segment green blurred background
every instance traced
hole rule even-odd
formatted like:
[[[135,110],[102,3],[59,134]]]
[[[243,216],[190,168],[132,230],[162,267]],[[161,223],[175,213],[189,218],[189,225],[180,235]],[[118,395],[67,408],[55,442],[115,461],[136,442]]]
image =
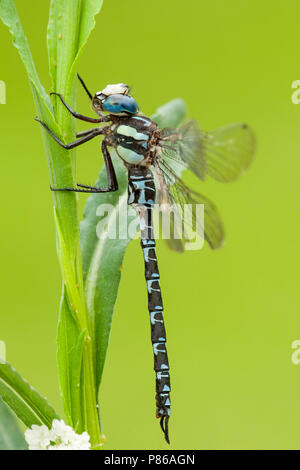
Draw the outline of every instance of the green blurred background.
[[[190,116],[197,118],[204,130],[244,120],[255,129],[259,148],[249,173],[230,186],[214,182],[201,183],[187,174],[186,181],[216,202],[223,217],[227,234],[226,246],[214,253],[206,245],[203,250],[182,255],[170,252],[162,241],[158,245],[171,369],[172,390],[171,449],[300,449],[300,367],[291,363],[292,341],[300,339],[299,290],[299,247],[300,107],[291,103],[291,82],[300,78],[299,2],[219,0],[182,2],[178,0],[106,0],[78,69],[94,92],[109,83],[124,81],[133,86],[135,96],[143,112],[149,115],[160,105],[175,97],[185,98]],[[7,105],[0,105],[1,194],[0,269],[1,314],[0,339],[6,342],[8,360],[61,411],[55,357],[56,324],[61,282],[55,247],[55,234],[47,168],[39,126],[33,120],[35,111],[26,74],[6,28],[0,24],[1,59],[0,78],[7,84]],[[150,339],[142,255],[136,240],[130,246],[126,254],[101,391],[102,427],[108,439],[106,449],[167,449],[155,417],[153,360]],[[17,0],[16,4],[42,80],[47,90],[51,91],[47,69],[46,30],[49,2],[45,0]],[[98,141],[79,149],[77,155],[79,180],[93,183],[102,163]],[[89,103],[81,89],[78,98],[78,109],[89,114]],[[85,198],[80,196],[80,206],[84,206]]]

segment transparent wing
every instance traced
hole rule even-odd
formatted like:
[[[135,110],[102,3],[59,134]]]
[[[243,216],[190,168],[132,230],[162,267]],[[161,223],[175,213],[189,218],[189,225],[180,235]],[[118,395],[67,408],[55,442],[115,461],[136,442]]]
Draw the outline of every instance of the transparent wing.
[[[189,189],[167,164],[166,162],[161,160],[156,168],[159,182],[159,203],[168,210],[172,209],[170,220],[171,227],[170,234],[170,238],[166,240],[171,249],[178,251],[184,251],[185,244],[189,242],[189,234],[178,225],[183,222],[184,228],[188,225],[191,230],[201,236],[204,232],[204,237],[213,249],[219,248],[222,244],[224,239],[224,231],[221,219],[215,206],[209,199],[202,195]],[[196,206],[200,204],[204,204],[204,224],[199,225],[199,214]]]
[[[240,176],[248,167],[253,157],[255,150],[255,138],[253,132],[247,125],[239,123],[230,125],[210,132],[202,132],[195,121],[190,121],[183,126],[175,130],[163,129],[161,144],[162,150],[161,155],[161,159],[165,161],[167,165],[175,169],[176,174],[181,174],[182,171],[187,168],[194,172],[200,179],[204,180],[207,174],[221,182],[231,182]]]
[[[249,166],[252,160],[255,150],[256,144],[254,135],[251,129],[246,124],[234,124],[216,130],[206,134],[204,140],[204,145],[206,157],[207,173],[215,179],[222,182],[231,182],[240,176]]]
[[[206,161],[205,157],[203,135],[196,121],[189,121],[185,124],[177,129],[162,129],[162,139],[160,143],[162,149],[161,158],[169,167],[173,169],[176,174],[180,176],[183,170],[188,169],[192,170],[200,179],[205,179],[206,169]]]

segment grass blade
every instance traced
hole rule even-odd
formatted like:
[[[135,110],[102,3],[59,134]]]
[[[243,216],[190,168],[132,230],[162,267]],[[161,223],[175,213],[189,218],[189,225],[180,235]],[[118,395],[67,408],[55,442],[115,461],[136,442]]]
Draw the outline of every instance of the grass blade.
[[[57,356],[60,382],[65,413],[68,422],[77,432],[81,433],[84,428],[84,418],[81,411],[81,397],[80,388],[82,368],[82,361],[83,343],[86,331],[80,331],[73,317],[68,304],[68,298],[64,289],[60,308],[60,312],[58,325],[57,352]]]
[[[184,120],[186,113],[186,107],[185,102],[181,99],[177,98],[170,101],[158,108],[151,118],[160,128],[175,128]]]
[[[75,105],[74,84],[79,59],[87,42],[89,36],[95,25],[95,15],[99,13],[103,2],[102,0],[51,0],[47,36],[48,53],[49,67],[53,90],[64,94],[65,100],[73,106]],[[66,111],[56,99],[55,104],[56,112],[59,122]],[[75,130],[70,127],[67,133]]]
[[[77,69],[79,59],[90,35],[95,26],[95,17],[100,11],[102,7],[103,0],[85,0],[81,2],[81,6],[79,27],[78,34],[78,48],[77,53],[71,68],[70,75],[70,81],[75,76]]]
[[[113,161],[119,185],[119,191],[96,197],[92,196],[88,199],[84,214],[84,219],[81,224],[81,242],[83,257],[83,270],[87,303],[88,309],[91,317],[94,334],[96,373],[96,387],[99,387],[103,370],[110,333],[113,310],[117,295],[121,274],[121,268],[126,248],[131,239],[126,236],[123,240],[106,238],[98,239],[96,232],[97,226],[102,218],[97,213],[98,204],[110,204],[114,208],[106,218],[107,222],[111,227],[115,223],[118,231],[120,225],[118,221],[121,214],[127,212],[127,188],[128,180],[127,173],[123,164],[117,156],[113,156]],[[96,183],[100,187],[106,185],[106,172],[103,168]],[[128,219],[131,221],[136,218],[136,213]]]
[[[78,397],[73,394],[64,396],[65,401],[69,399],[67,410],[74,414],[72,421],[81,427],[81,416],[85,416],[86,429],[90,435],[93,448],[99,446],[101,439],[98,412],[96,405],[96,393],[92,345],[90,340],[89,321],[85,303],[81,265],[78,212],[75,193],[55,192],[53,197],[56,219],[59,223],[58,232],[58,239],[61,244],[58,248],[58,256],[62,255],[61,264],[68,297],[68,306],[73,318],[78,324],[78,334],[75,342],[74,330],[71,326],[65,310],[61,316],[65,323],[61,325],[59,338],[71,334],[66,347],[61,346],[59,365],[62,369],[60,378],[68,371],[68,377],[74,379],[73,370],[66,371],[63,355],[68,368],[75,368],[76,381],[81,369],[81,353],[84,373],[82,378],[81,415],[78,411]],[[79,58],[95,23],[94,16],[101,8],[102,0],[51,0],[48,30],[48,45],[50,73],[54,90],[62,93],[66,101],[71,107],[75,107],[75,76]],[[73,118],[55,97],[54,111],[49,97],[42,86],[37,74],[27,40],[24,34],[13,0],[0,0],[0,18],[9,28],[28,74],[39,118],[57,135],[64,141],[75,140],[75,123]],[[75,187],[75,177],[74,152],[69,152],[58,145],[43,128],[42,132],[48,161],[51,186],[58,187]],[[25,410],[20,405],[19,412],[27,422],[35,420],[30,408]],[[73,347],[76,352],[75,366],[69,357]],[[63,382],[62,387],[63,394],[66,387]],[[82,340],[86,332],[86,342]],[[6,387],[3,392],[7,392]]]
[[[22,377],[14,368],[7,363],[0,362],[0,396],[2,399],[19,418],[28,428],[35,424],[40,425],[45,423],[50,429],[53,419],[59,419],[57,414],[44,397],[43,397],[26,381]]]
[[[27,449],[27,445],[24,436],[19,427],[16,418],[10,410],[8,406],[0,399],[0,450],[23,450]]]

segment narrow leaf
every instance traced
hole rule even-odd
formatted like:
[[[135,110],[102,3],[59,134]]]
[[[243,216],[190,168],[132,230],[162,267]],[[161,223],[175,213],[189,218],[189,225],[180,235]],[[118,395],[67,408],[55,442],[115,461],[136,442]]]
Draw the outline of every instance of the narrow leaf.
[[[185,102],[181,99],[177,98],[170,101],[158,108],[152,117],[152,120],[161,128],[175,128],[184,120],[186,113],[186,107]]]
[[[64,98],[70,105],[74,104],[73,84],[74,78],[70,83],[70,71],[78,50],[78,42],[80,22],[81,0],[51,0],[50,11],[47,35],[49,68],[53,85],[53,91],[57,91],[64,94]],[[55,109],[59,111],[58,117],[59,123],[66,116],[67,112],[59,101],[54,97]],[[68,120],[69,127],[67,135],[73,131],[74,123]]]
[[[12,35],[14,44],[18,50],[23,63],[28,74],[28,77],[31,84],[34,98],[38,114],[41,120],[47,123],[48,125],[56,134],[61,135],[62,133],[52,114],[52,106],[49,97],[45,91],[38,77],[28,43],[26,38],[13,0],[0,0],[0,17],[4,24],[7,25]],[[44,139],[50,173],[51,185],[59,187],[73,185],[72,161],[68,152],[63,149],[43,130],[42,133]],[[66,242],[71,246],[76,238],[77,229],[73,222],[77,216],[76,210],[75,195],[60,193],[55,193],[54,202],[61,217],[62,223],[62,228]]]
[[[76,56],[71,69],[70,76],[71,81],[76,73],[77,68],[79,59],[90,35],[95,26],[95,17],[100,11],[102,7],[103,0],[85,0],[81,2],[81,6],[79,26],[78,39],[78,48]]]
[[[118,287],[120,280],[122,263],[126,248],[131,239],[127,235],[126,229],[124,239],[112,239],[108,237],[98,238],[99,231],[98,224],[104,223],[111,228],[115,226],[117,234],[120,228],[127,229],[127,225],[120,223],[120,217],[127,214],[127,186],[128,182],[127,173],[123,164],[117,156],[113,155],[113,161],[119,185],[119,191],[98,197],[91,196],[88,200],[84,214],[84,219],[81,224],[81,235],[83,259],[83,271],[87,304],[92,321],[95,338],[96,386],[99,387],[103,369],[111,326],[113,310],[117,295]],[[102,170],[96,183],[99,187],[107,185],[106,171]],[[108,213],[101,216],[97,209],[100,204],[107,204]],[[128,214],[130,223],[137,217],[133,211],[133,215]]]
[[[0,399],[0,450],[23,450],[27,449],[27,445],[24,436],[19,427],[16,418],[10,410],[8,406]]]
[[[64,97],[69,104],[75,105],[75,99],[73,91],[73,86],[77,70],[78,62],[91,32],[95,25],[95,15],[99,13],[103,2],[102,0],[51,0],[48,26],[47,37],[49,68],[52,81],[53,91],[64,92]],[[60,117],[66,112],[58,101],[55,101],[56,109],[60,110]]]
[[[58,332],[58,358],[59,374],[64,403],[68,419],[77,430],[87,429],[91,437],[92,446],[97,446],[100,440],[100,434],[98,414],[96,403],[93,348],[90,342],[89,321],[85,303],[82,275],[78,223],[78,214],[72,213],[67,227],[75,227],[74,239],[68,239],[68,234],[64,225],[68,216],[67,212],[61,213],[60,206],[56,205],[56,216],[59,244],[59,253],[65,286],[64,297],[61,308]],[[51,0],[48,30],[48,48],[50,71],[54,91],[61,93],[68,104],[75,110],[75,81],[78,59],[83,50],[94,24],[94,16],[100,9],[103,1],[97,0]],[[61,138],[68,142],[75,139],[75,122],[57,97],[55,97],[55,116],[63,132]],[[70,162],[74,163],[75,151],[65,153]],[[76,183],[74,179],[74,171],[71,185],[59,184],[58,187],[70,186],[74,187]],[[75,210],[76,205],[74,196],[70,197]],[[83,374],[80,368],[83,362]]]
[[[97,444],[100,440],[100,434],[96,404],[93,370],[93,354],[90,343],[85,343],[83,330],[89,327],[84,298],[80,256],[78,217],[76,198],[75,193],[55,192],[53,196],[56,218],[59,222],[59,239],[64,245],[58,247],[58,253],[62,255],[61,263],[68,294],[68,307],[73,316],[78,322],[80,332],[73,343],[75,336],[68,319],[65,323],[64,333],[71,336],[66,351],[70,351],[70,345],[75,356],[76,368],[72,362],[68,360],[68,367],[75,367],[77,376],[80,372],[80,363],[82,340],[84,347],[83,359],[85,371],[81,401],[83,414],[86,420],[86,427],[90,432],[92,445]],[[101,6],[100,0],[51,0],[50,19],[48,29],[48,42],[50,73],[55,91],[61,92],[69,105],[75,108],[75,84],[76,62],[83,49],[94,23],[94,15]],[[75,139],[75,121],[58,100],[53,97],[54,109],[37,76],[28,44],[21,26],[13,0],[0,0],[0,15],[3,21],[9,28],[14,38],[14,44],[18,48],[29,77],[39,118],[62,140],[69,141]],[[47,155],[51,185],[56,188],[75,186],[75,167],[74,162],[75,152],[69,152],[62,148],[42,128],[42,133]],[[40,418],[30,407],[22,406],[22,401],[18,395],[12,395],[6,385],[2,385],[6,400],[10,400],[25,422],[39,422]],[[76,410],[72,421],[79,426],[81,419],[77,410],[78,396],[71,394],[68,407],[71,411]],[[70,374],[70,379],[75,380],[74,376]]]
[[[127,246],[138,230],[138,226],[135,212],[127,206],[127,195],[128,179],[127,172],[122,161],[111,151],[119,185],[118,192],[90,196],[87,202],[81,227],[81,245],[83,261],[83,270],[87,303],[89,312],[92,320],[95,337],[96,379],[97,389],[100,384],[108,345],[114,308],[121,276],[122,263]],[[185,116],[185,105],[183,100],[174,100],[159,108],[152,118],[162,127],[178,126]],[[100,187],[107,185],[106,168],[102,168],[96,185]],[[105,236],[108,230],[116,224],[116,240]],[[108,214],[100,214],[100,207],[103,203],[111,205]],[[123,221],[128,211],[128,224],[132,229],[129,235],[127,223],[125,227]],[[128,234],[123,238],[118,237],[120,226],[122,234]]]
[[[49,16],[47,32],[48,62],[49,60],[49,73],[51,78],[52,86],[52,91],[55,91],[57,89],[56,84],[57,62],[57,49],[58,37],[59,33],[58,31],[56,18],[58,14],[56,10],[57,2],[56,0],[51,0],[50,3]]]
[[[68,304],[68,299],[64,288],[60,309],[58,326],[57,345],[57,356],[61,391],[64,405],[64,408],[68,423],[78,432],[82,432],[84,424],[84,420],[81,411],[81,403],[80,388],[82,364],[82,355],[83,343],[85,335],[85,331],[80,332],[78,326],[73,317]]]
[[[51,428],[51,426],[53,419],[59,419],[57,414],[44,397],[43,397],[26,381],[20,375],[12,366],[5,362],[0,362],[0,396],[3,400],[27,427],[30,427],[34,424],[40,425],[44,424]]]

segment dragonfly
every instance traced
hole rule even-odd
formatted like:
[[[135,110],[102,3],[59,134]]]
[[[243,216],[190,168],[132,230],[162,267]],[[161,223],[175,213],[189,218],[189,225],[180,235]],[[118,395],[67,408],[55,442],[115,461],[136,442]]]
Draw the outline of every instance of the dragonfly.
[[[157,203],[164,207],[183,209],[187,205],[204,204],[204,237],[212,249],[220,248],[224,239],[223,225],[215,205],[208,198],[186,186],[181,177],[182,171],[189,169],[203,182],[208,175],[219,182],[231,182],[241,175],[249,166],[255,150],[255,137],[250,127],[242,123],[233,124],[210,132],[203,132],[193,119],[174,129],[161,129],[148,117],[140,113],[137,102],[131,95],[129,86],[122,83],[109,85],[92,95],[82,78],[78,75],[79,80],[90,100],[97,117],[89,117],[72,110],[60,93],[54,93],[74,118],[99,125],[91,129],[76,133],[78,139],[70,143],[65,143],[43,122],[36,118],[57,143],[65,149],[72,149],[85,143],[98,136],[102,136],[102,152],[107,175],[107,187],[102,188],[80,184],[75,187],[51,187],[51,191],[71,191],[83,193],[106,193],[118,190],[118,183],[109,149],[113,149],[124,164],[128,172],[128,205],[134,208],[139,217],[141,237],[141,246],[144,260],[151,331],[151,339],[154,357],[154,368],[156,379],[156,416],[159,420],[165,439],[169,443],[169,421],[171,410],[170,392],[171,388],[169,363],[166,345],[166,334],[164,322],[164,315],[153,223],[153,207]],[[184,233],[180,239],[175,237],[172,233],[167,241],[171,249],[183,252],[187,240]],[[192,215],[191,222],[193,227],[196,219]]]

